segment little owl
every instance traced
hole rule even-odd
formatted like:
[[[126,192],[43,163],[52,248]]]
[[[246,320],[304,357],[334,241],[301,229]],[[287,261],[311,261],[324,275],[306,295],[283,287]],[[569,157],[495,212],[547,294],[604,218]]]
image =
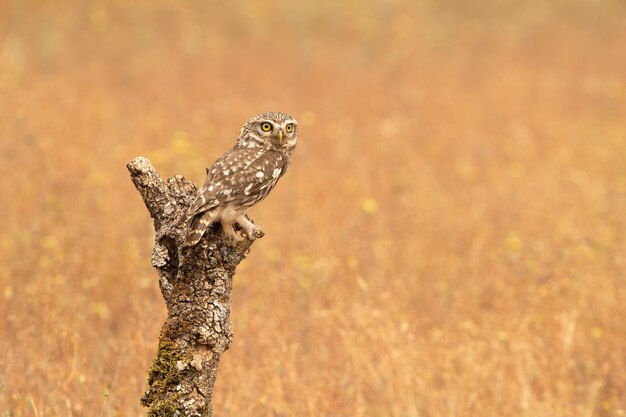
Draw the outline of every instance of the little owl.
[[[263,235],[263,231],[244,216],[245,210],[264,199],[275,186],[278,180],[288,169],[292,153],[297,143],[297,121],[286,113],[276,112],[267,112],[253,117],[244,124],[234,147],[217,160],[207,171],[207,179],[188,210],[186,220],[189,228],[185,240],[185,246],[192,246],[199,242],[208,227],[219,221],[230,244],[235,244],[243,239],[234,232],[233,226],[236,222],[243,230],[248,239],[252,240]]]

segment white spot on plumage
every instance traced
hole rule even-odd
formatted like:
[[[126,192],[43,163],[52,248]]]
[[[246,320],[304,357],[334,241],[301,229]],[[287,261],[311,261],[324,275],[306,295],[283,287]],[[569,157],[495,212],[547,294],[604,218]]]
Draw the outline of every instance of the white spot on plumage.
[[[281,168],[275,168],[273,171],[273,178],[278,178],[278,177],[281,173]]]
[[[227,169],[223,171],[223,173],[226,177],[227,176],[230,174],[230,170],[228,169]]]
[[[226,189],[222,191],[222,194],[226,196],[229,196],[232,192],[232,190],[230,189]]]
[[[264,175],[265,175],[263,171],[257,171],[255,175],[259,179],[264,177]]]
[[[213,189],[214,188],[213,185],[210,185],[207,189],[210,193]]]
[[[244,194],[247,195],[249,194],[251,189],[253,185],[254,184],[249,184],[244,190]]]

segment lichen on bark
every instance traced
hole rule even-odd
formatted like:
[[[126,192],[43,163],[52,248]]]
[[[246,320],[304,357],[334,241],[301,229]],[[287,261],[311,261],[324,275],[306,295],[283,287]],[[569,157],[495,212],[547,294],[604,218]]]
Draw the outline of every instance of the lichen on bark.
[[[168,312],[168,316],[162,328],[156,357],[150,369],[148,380],[149,387],[140,402],[148,408],[148,417],[210,417],[212,413],[212,397],[220,356],[229,347],[232,340],[232,333],[230,320],[232,281],[237,265],[245,258],[252,242],[246,239],[234,247],[228,246],[219,227],[210,228],[200,242],[192,247],[183,247],[186,227],[182,220],[197,191],[195,185],[181,176],[175,176],[164,182],[148,160],[138,156],[127,165],[132,181],[141,195],[154,223],[155,233],[155,243],[152,255],[152,264],[159,273],[159,284]]]

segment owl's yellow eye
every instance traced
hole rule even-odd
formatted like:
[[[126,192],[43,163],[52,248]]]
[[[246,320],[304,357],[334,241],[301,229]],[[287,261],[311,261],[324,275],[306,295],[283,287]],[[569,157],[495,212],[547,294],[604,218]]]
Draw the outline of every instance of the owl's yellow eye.
[[[292,133],[294,129],[294,125],[291,123],[290,123],[286,125],[285,130],[288,133]]]
[[[263,124],[262,122],[261,128],[263,131],[268,132],[270,131],[272,127],[270,123],[266,122],[264,122]]]

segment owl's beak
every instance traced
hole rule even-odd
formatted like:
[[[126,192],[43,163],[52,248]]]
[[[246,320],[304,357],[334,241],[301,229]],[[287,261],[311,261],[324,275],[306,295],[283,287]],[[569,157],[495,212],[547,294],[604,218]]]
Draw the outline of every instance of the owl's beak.
[[[282,143],[283,138],[283,134],[282,130],[279,130],[279,142]]]

